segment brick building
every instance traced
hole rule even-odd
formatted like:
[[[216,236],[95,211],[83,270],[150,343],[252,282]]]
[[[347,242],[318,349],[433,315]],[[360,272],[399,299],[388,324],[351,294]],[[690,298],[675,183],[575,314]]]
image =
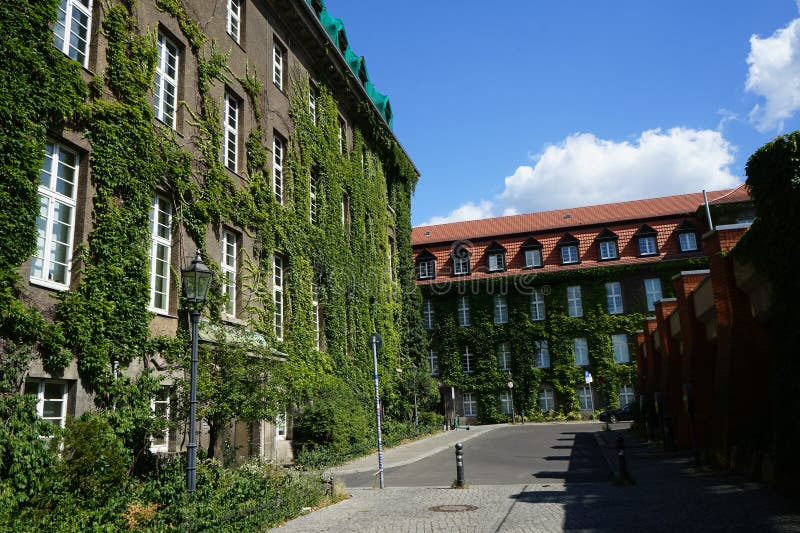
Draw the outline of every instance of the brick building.
[[[429,360],[431,372],[441,380],[445,416],[461,415],[469,421],[505,420],[512,411],[533,414],[550,411],[591,413],[603,407],[633,402],[642,387],[636,380],[635,335],[645,317],[662,310],[674,293],[670,280],[675,274],[707,267],[709,250],[700,237],[708,230],[702,192],[667,197],[414,228],[412,237],[418,284],[423,294],[423,320],[429,332]],[[753,217],[750,200],[743,188],[708,193],[710,211],[715,223],[749,220]]]

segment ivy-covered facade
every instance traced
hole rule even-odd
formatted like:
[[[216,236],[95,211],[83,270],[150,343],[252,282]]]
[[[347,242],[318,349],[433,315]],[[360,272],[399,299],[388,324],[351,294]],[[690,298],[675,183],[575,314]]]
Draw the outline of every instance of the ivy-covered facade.
[[[288,458],[292,416],[323,386],[347,387],[367,408],[371,403],[372,358],[366,341],[374,330],[384,336],[380,362],[385,416],[405,414],[409,400],[400,391],[401,370],[422,359],[424,345],[411,250],[410,201],[419,173],[392,132],[389,99],[375,90],[364,66],[320,1],[201,0],[53,0],[3,2],[0,12],[4,33],[2,116],[0,208],[0,382],[4,397],[22,392],[35,403],[40,416],[58,425],[93,408],[112,411],[129,446],[173,453],[185,446],[188,354],[187,305],[181,300],[181,271],[198,252],[215,273],[210,299],[203,311],[199,387],[201,438],[211,454]]]
[[[659,299],[671,297],[673,275],[706,267],[701,235],[708,229],[702,192],[669,197],[414,228],[412,236],[417,279],[423,295],[423,323],[429,334],[428,356],[430,372],[440,380],[444,416],[462,423],[508,421],[512,414],[530,419],[546,416],[591,416],[594,411],[638,401],[634,336]],[[746,195],[736,189],[708,193],[710,210],[719,220],[752,216],[752,208]]]

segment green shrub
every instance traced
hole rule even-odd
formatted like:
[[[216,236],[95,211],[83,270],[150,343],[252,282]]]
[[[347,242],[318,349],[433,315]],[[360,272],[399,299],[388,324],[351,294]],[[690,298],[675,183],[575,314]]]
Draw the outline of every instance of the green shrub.
[[[424,426],[438,429],[444,426],[444,416],[438,413],[434,412],[427,411],[425,412],[420,412],[418,416],[420,426]]]

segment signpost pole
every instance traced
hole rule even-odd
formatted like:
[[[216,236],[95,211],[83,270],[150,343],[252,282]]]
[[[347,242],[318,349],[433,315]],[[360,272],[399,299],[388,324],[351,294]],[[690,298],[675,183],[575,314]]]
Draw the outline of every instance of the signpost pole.
[[[374,378],[375,402],[378,454],[378,466],[379,482],[380,490],[384,488],[383,454],[382,445],[380,406],[378,371],[377,352],[382,343],[382,338],[378,333],[374,333],[370,338],[370,343],[372,348],[374,367]]]

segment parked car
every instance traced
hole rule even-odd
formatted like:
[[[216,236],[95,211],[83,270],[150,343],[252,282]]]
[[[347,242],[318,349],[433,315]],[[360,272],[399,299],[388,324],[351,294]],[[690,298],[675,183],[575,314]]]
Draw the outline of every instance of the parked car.
[[[615,423],[619,421],[632,420],[634,419],[638,411],[635,404],[630,404],[621,408],[607,410],[601,413],[598,417],[600,421],[606,421],[610,423]]]

